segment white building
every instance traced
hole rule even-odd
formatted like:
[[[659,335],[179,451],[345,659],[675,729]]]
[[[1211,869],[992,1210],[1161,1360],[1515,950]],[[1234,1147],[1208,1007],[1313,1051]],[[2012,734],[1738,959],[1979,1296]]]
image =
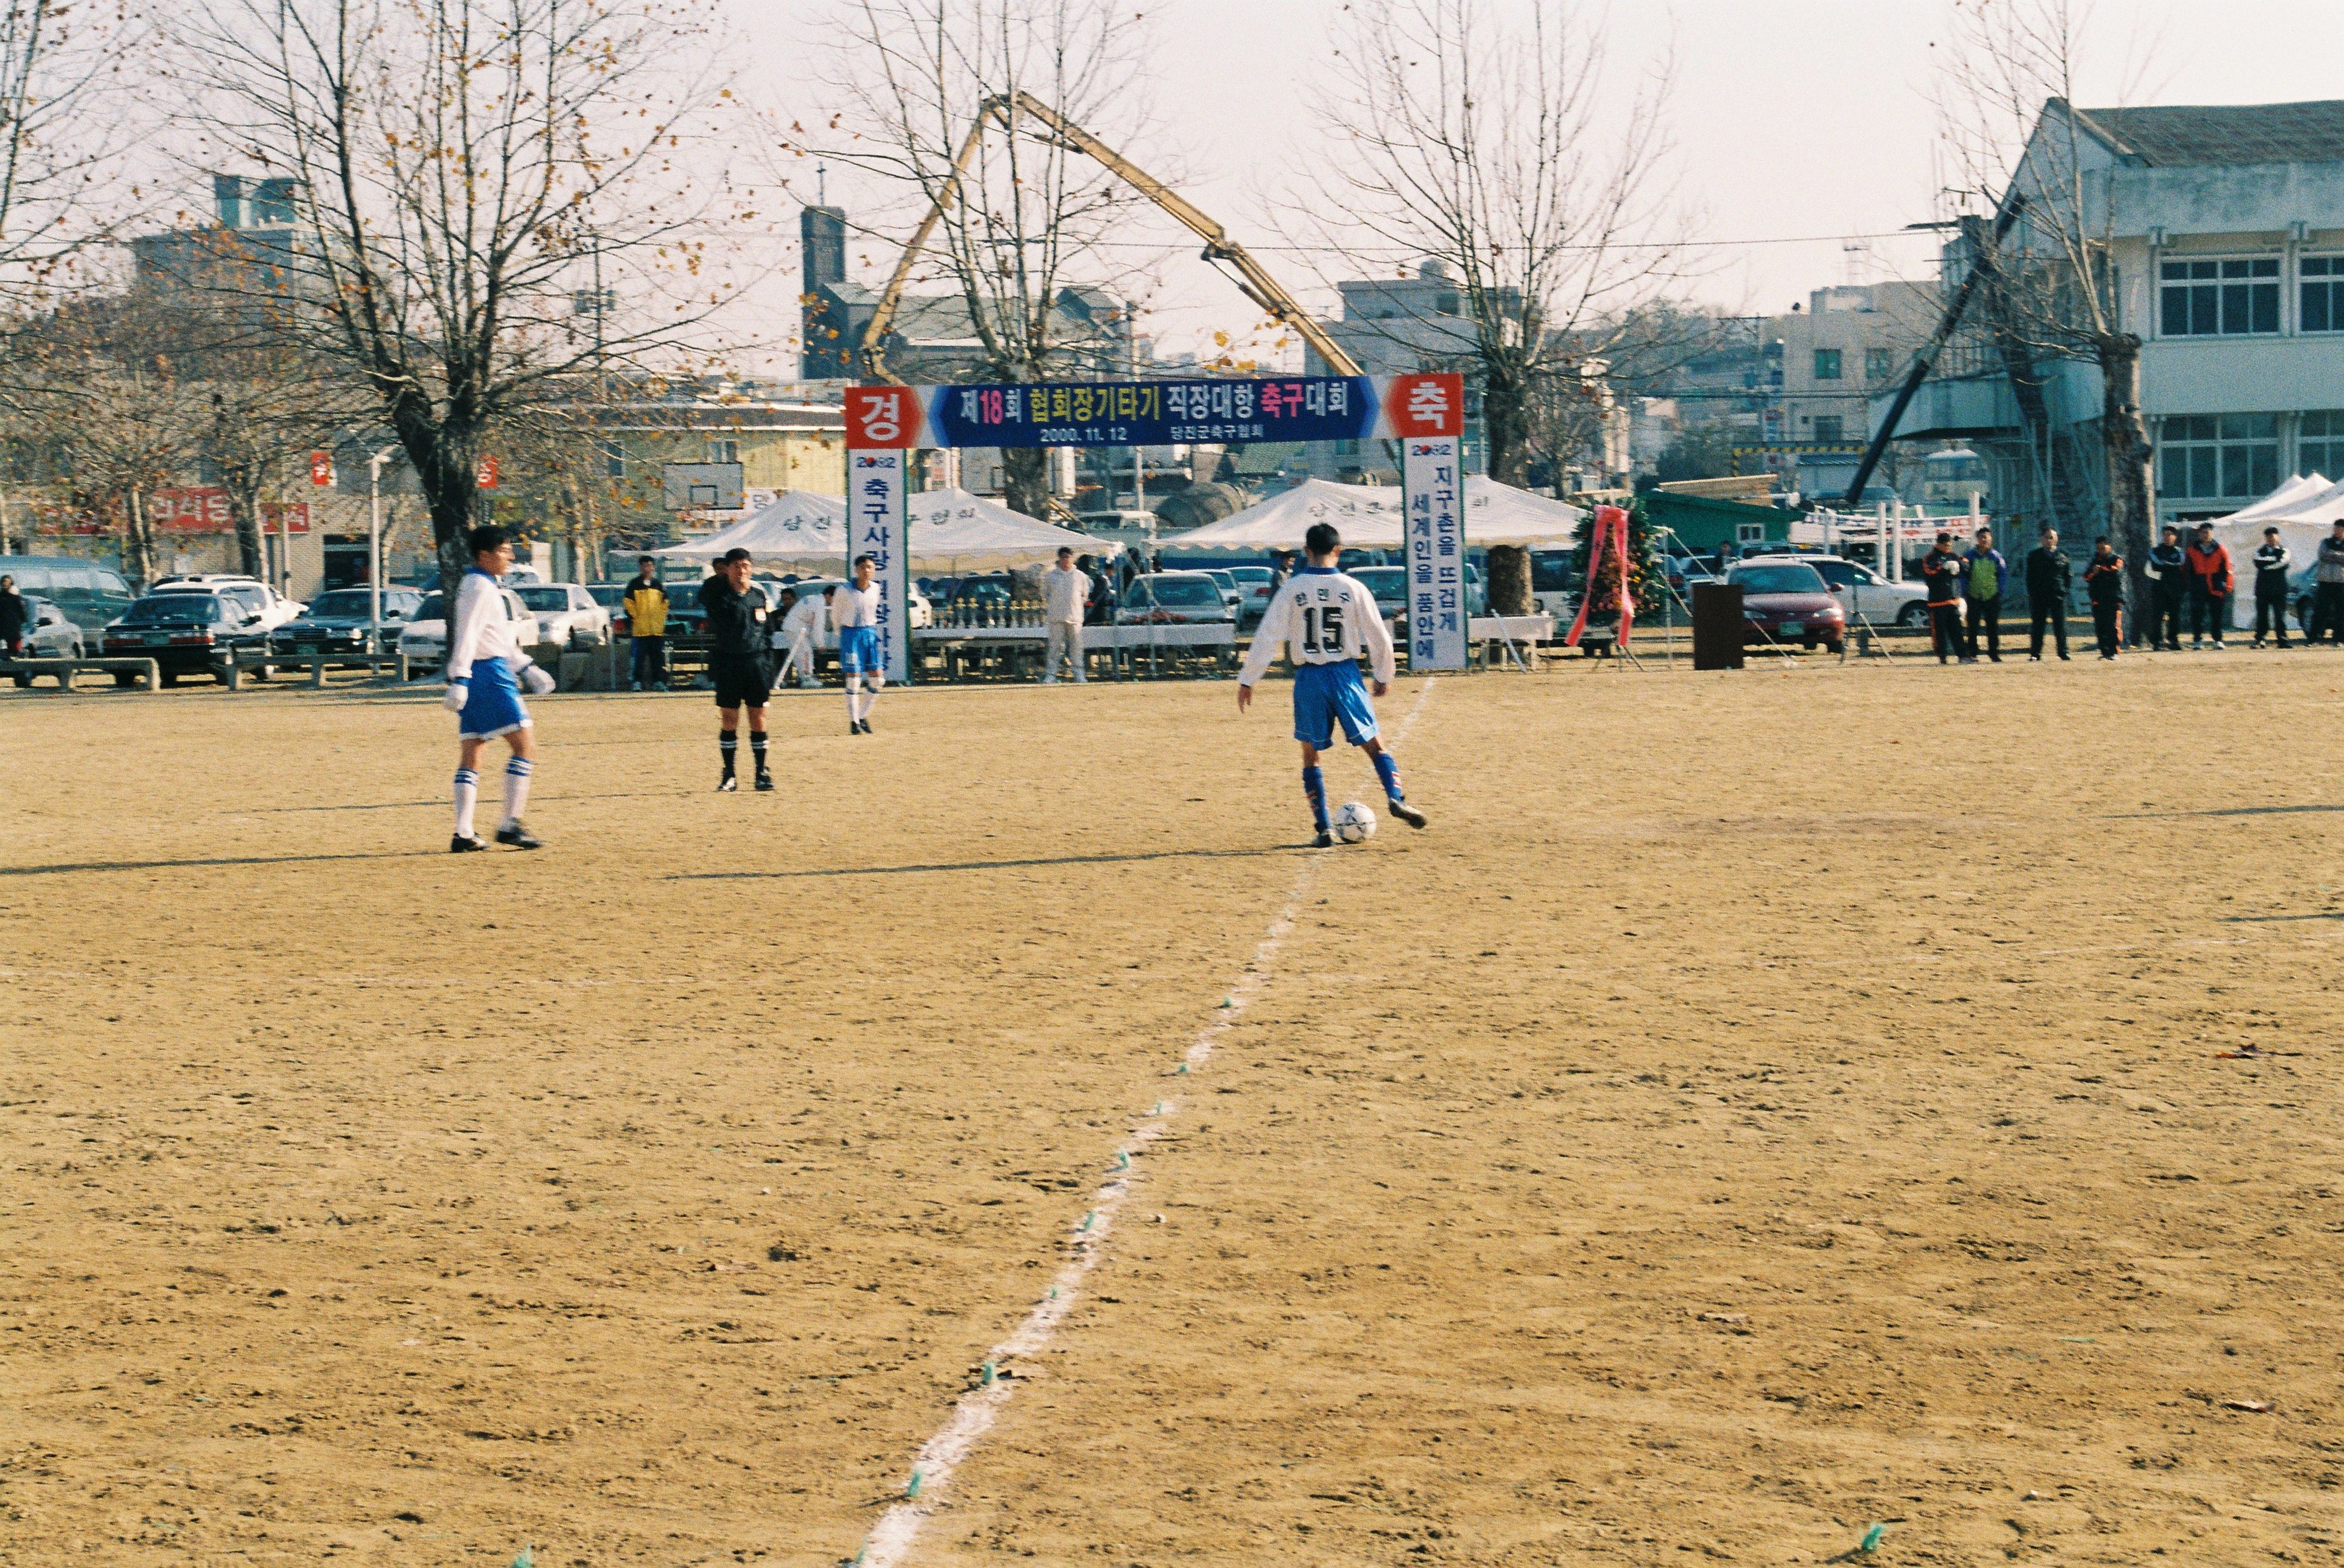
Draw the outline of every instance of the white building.
[[[2267,492],[2292,472],[2344,470],[2344,100],[2279,105],[2073,110],[2075,155],[2069,159],[2065,104],[2047,104],[2017,185],[2072,162],[2086,217],[2112,259],[2117,327],[2141,338],[2142,406],[2155,450],[2158,514],[2167,521],[2221,515]],[[1899,441],[1963,438],[1994,466],[1996,511],[2047,517],[2055,481],[2077,492],[2071,516],[2097,526],[2107,514],[2098,430],[2102,390],[2097,367],[2085,360],[2037,360],[2015,377],[2007,345],[1981,322],[1966,329],[1899,426]],[[1945,254],[1948,288],[1967,270],[1967,249],[1958,243]],[[1886,396],[1872,400],[1873,429],[1885,417]]]

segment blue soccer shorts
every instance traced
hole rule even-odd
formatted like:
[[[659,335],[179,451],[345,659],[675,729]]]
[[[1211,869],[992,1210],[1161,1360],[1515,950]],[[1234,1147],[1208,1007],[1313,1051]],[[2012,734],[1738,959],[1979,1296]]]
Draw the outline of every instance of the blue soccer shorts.
[[[1331,747],[1333,730],[1339,720],[1346,739],[1353,745],[1361,745],[1379,733],[1376,718],[1359,664],[1348,660],[1338,663],[1298,666],[1294,683],[1294,737],[1301,743],[1321,752]]]
[[[869,626],[843,628],[839,633],[839,649],[842,672],[848,673],[884,673],[884,657],[877,628]]]
[[[466,703],[459,716],[460,737],[466,740],[491,739],[530,726],[530,720],[522,703],[514,676],[502,659],[494,657],[475,662],[469,683]]]

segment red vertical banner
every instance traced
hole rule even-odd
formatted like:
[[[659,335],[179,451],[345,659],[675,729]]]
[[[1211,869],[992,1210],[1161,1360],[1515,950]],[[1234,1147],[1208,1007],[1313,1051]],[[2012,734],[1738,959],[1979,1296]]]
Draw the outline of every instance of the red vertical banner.
[[[332,456],[328,451],[312,451],[309,461],[310,481],[314,487],[324,488],[333,486],[336,477]]]
[[[500,473],[498,458],[491,454],[484,454],[480,458],[476,470],[476,488],[482,490],[492,490],[498,488]]]
[[[1615,645],[1624,650],[1628,645],[1635,607],[1629,583],[1629,516],[1623,509],[1601,504],[1596,510],[1591,531],[1590,557],[1579,612],[1565,640],[1566,646],[1579,646],[1596,596],[1596,586],[1606,569],[1615,574],[1619,623]]]

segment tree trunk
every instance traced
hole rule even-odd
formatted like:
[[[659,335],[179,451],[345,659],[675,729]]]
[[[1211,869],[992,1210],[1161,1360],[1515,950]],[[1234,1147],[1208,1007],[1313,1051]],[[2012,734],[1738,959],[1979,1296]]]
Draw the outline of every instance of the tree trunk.
[[[1046,521],[1051,513],[1050,448],[1005,448],[1002,451],[1005,504],[1013,511]]]
[[[1532,389],[1521,368],[1486,357],[1481,367],[1483,433],[1487,450],[1487,473],[1499,482],[1520,487],[1526,481],[1531,455]]]
[[[134,487],[121,498],[127,550],[126,565],[140,591],[144,592],[157,575],[154,541],[141,491]]]
[[[2127,560],[2130,603],[2134,610],[2129,639],[2136,643],[2143,641],[2155,585],[2145,576],[2147,555],[2153,542],[2155,512],[2151,450],[2140,409],[2139,338],[2131,334],[2108,334],[2094,344],[2103,379],[2102,437],[2106,459],[2110,529]]]
[[[240,570],[247,576],[260,578],[266,575],[266,549],[258,486],[238,470],[231,469],[223,471],[224,488],[238,550]]]
[[[1523,546],[1499,545],[1488,548],[1489,602],[1492,614],[1507,616],[1525,616],[1534,612],[1530,550]]]

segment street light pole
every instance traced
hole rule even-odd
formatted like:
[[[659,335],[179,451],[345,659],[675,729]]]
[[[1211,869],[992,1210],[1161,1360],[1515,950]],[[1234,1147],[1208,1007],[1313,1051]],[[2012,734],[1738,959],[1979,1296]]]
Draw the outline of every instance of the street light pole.
[[[370,600],[369,655],[378,656],[381,653],[382,608],[381,580],[382,567],[381,541],[382,521],[379,475],[385,463],[399,454],[401,448],[393,445],[378,452],[369,459],[369,579]]]

